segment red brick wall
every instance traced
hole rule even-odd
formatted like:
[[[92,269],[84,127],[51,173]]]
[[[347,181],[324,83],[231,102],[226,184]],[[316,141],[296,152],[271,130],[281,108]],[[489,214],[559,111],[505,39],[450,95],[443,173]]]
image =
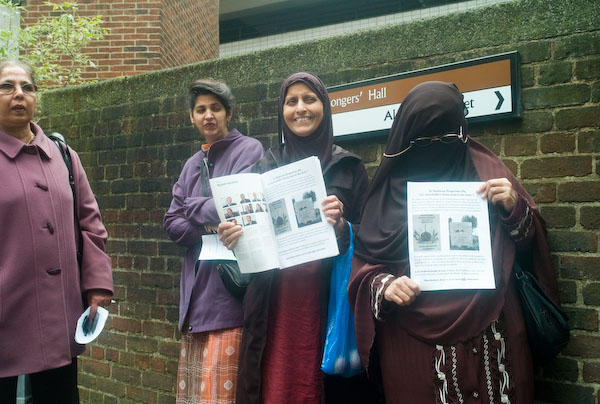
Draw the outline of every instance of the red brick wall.
[[[104,22],[102,27],[109,31],[103,39],[91,42],[89,47],[85,50],[96,67],[88,67],[82,76],[83,80],[95,80],[123,76],[128,76],[218,57],[218,22],[219,0],[147,0],[143,1],[127,0],[102,1],[98,0],[79,0],[78,5],[78,15],[83,16],[101,15]],[[51,8],[40,1],[25,0],[24,26],[34,24],[39,18],[52,14]]]
[[[194,0],[190,1],[180,0],[163,0],[162,27],[162,67],[172,67],[218,57],[219,41],[219,0]]]

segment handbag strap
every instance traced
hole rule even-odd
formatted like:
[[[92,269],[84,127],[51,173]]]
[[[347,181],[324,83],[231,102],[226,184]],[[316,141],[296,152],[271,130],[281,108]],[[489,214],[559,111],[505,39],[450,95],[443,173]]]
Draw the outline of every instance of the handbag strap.
[[[520,280],[528,274],[531,276],[535,276],[532,273],[526,270],[522,269],[515,256],[515,258],[513,264],[513,270],[516,278]]]
[[[52,132],[48,137],[56,144],[64,161],[68,171],[69,177],[69,183],[73,197],[73,203],[74,219],[78,235],[77,246],[77,259],[79,268],[81,272],[82,258],[82,239],[81,230],[79,222],[78,208],[72,161],[71,155],[66,143],[66,141],[63,135],[57,132]]]
[[[347,221],[349,229],[349,248],[354,248],[353,234],[352,225],[349,221]]]
[[[208,191],[207,189],[206,180],[204,172],[205,168],[207,173],[206,178],[207,176],[209,180],[210,178],[210,172],[208,163],[208,159],[205,155],[202,160],[202,164],[200,168],[202,193],[204,197],[209,197]]]

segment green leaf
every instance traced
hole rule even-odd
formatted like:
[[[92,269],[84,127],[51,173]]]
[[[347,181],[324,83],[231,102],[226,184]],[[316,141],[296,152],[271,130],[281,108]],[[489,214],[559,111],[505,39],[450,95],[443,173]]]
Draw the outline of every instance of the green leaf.
[[[77,3],[71,2],[64,2],[60,3],[46,2],[55,11],[60,11],[60,15],[54,15],[41,18],[36,23],[18,31],[15,42],[19,46],[17,50],[22,60],[30,65],[37,77],[40,87],[51,86],[63,86],[82,82],[81,76],[85,66],[96,66],[82,50],[92,41],[102,39],[109,31],[101,27],[103,21],[101,16],[85,17],[77,16]],[[4,57],[10,50],[6,45],[13,38],[7,33],[0,30],[0,56]],[[0,0],[0,5],[11,2],[8,0]],[[18,7],[11,4],[11,8]],[[21,6],[17,8],[24,10]]]

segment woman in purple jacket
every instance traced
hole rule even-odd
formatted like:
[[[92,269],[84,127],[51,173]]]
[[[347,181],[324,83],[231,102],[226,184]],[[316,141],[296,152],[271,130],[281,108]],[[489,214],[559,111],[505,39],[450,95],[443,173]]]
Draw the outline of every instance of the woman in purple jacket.
[[[181,275],[179,328],[182,333],[182,340],[177,382],[177,402],[207,403],[211,402],[234,403],[239,353],[243,321],[241,303],[225,289],[214,262],[197,260],[202,244],[202,236],[216,231],[219,220],[208,179],[238,173],[246,170],[264,155],[263,148],[258,140],[245,136],[235,129],[229,131],[227,127],[231,119],[235,100],[229,88],[223,83],[201,78],[191,84],[188,95],[190,119],[207,142],[187,161],[173,190],[173,199],[164,219],[165,228],[172,241],[187,248]]]
[[[73,150],[69,149],[72,160],[77,208],[83,255],[79,269],[76,244],[78,237],[74,220],[74,204],[68,170],[58,148],[32,120],[37,99],[35,82],[30,67],[16,61],[2,61],[0,65],[0,185],[0,403],[16,403],[17,375],[30,374],[34,403],[78,403],[77,376],[77,356],[86,348],[74,341],[77,320],[83,311],[82,292],[86,295],[94,317],[98,305],[110,305],[113,287],[110,259],[105,252],[107,233],[102,223],[99,209],[78,156]]]

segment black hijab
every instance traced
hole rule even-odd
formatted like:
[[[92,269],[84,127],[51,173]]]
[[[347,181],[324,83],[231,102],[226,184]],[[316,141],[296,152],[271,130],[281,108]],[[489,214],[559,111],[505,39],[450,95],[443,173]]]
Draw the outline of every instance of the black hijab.
[[[279,101],[279,119],[280,133],[282,133],[285,144],[285,149],[290,161],[296,161],[313,155],[319,157],[322,167],[325,167],[331,158],[332,154],[333,138],[333,130],[330,100],[324,84],[318,76],[305,72],[297,72],[288,77],[283,83],[281,87]],[[321,122],[314,132],[309,135],[304,137],[295,135],[287,125],[284,120],[283,111],[285,100],[289,87],[297,83],[302,83],[308,86],[318,97],[323,105],[323,117]]]
[[[479,177],[469,154],[469,145],[459,140],[453,143],[447,144],[436,141],[425,147],[414,146],[405,152],[400,153],[410,145],[410,141],[420,137],[432,137],[461,131],[466,136],[466,121],[464,115],[463,97],[454,84],[439,82],[427,82],[419,85],[411,90],[399,108],[385,148],[385,155],[394,157],[384,157],[371,182],[361,217],[361,227],[357,234],[355,254],[370,263],[388,265],[391,271],[407,268],[408,250],[406,211],[406,181],[478,181]]]
[[[375,326],[370,305],[372,276],[382,272],[401,276],[409,273],[406,197],[406,181],[484,181],[494,178],[508,178],[516,192],[525,199],[532,210],[535,239],[526,251],[522,251],[522,259],[529,263],[544,286],[554,297],[558,296],[551,258],[545,236],[545,226],[533,200],[510,171],[494,153],[469,137],[467,143],[457,142],[445,145],[437,141],[426,147],[415,146],[401,154],[414,138],[428,136],[437,136],[456,131],[465,124],[462,96],[453,83],[429,82],[415,87],[407,96],[397,114],[386,148],[386,154],[394,157],[386,157],[375,174],[363,210],[355,244],[355,255],[361,258],[354,261],[348,290],[349,298],[354,302],[357,336],[360,355],[367,364],[375,334]],[[512,302],[509,311],[516,306],[516,291],[510,287],[513,262],[517,251],[515,243],[501,222],[499,208],[490,204],[490,225],[494,273],[496,288],[487,290],[456,290],[424,292],[410,305],[396,307],[388,316],[386,323],[391,330],[400,327],[415,338],[430,344],[453,344],[459,341],[466,341],[482,332],[493,321],[498,319],[507,299]]]

